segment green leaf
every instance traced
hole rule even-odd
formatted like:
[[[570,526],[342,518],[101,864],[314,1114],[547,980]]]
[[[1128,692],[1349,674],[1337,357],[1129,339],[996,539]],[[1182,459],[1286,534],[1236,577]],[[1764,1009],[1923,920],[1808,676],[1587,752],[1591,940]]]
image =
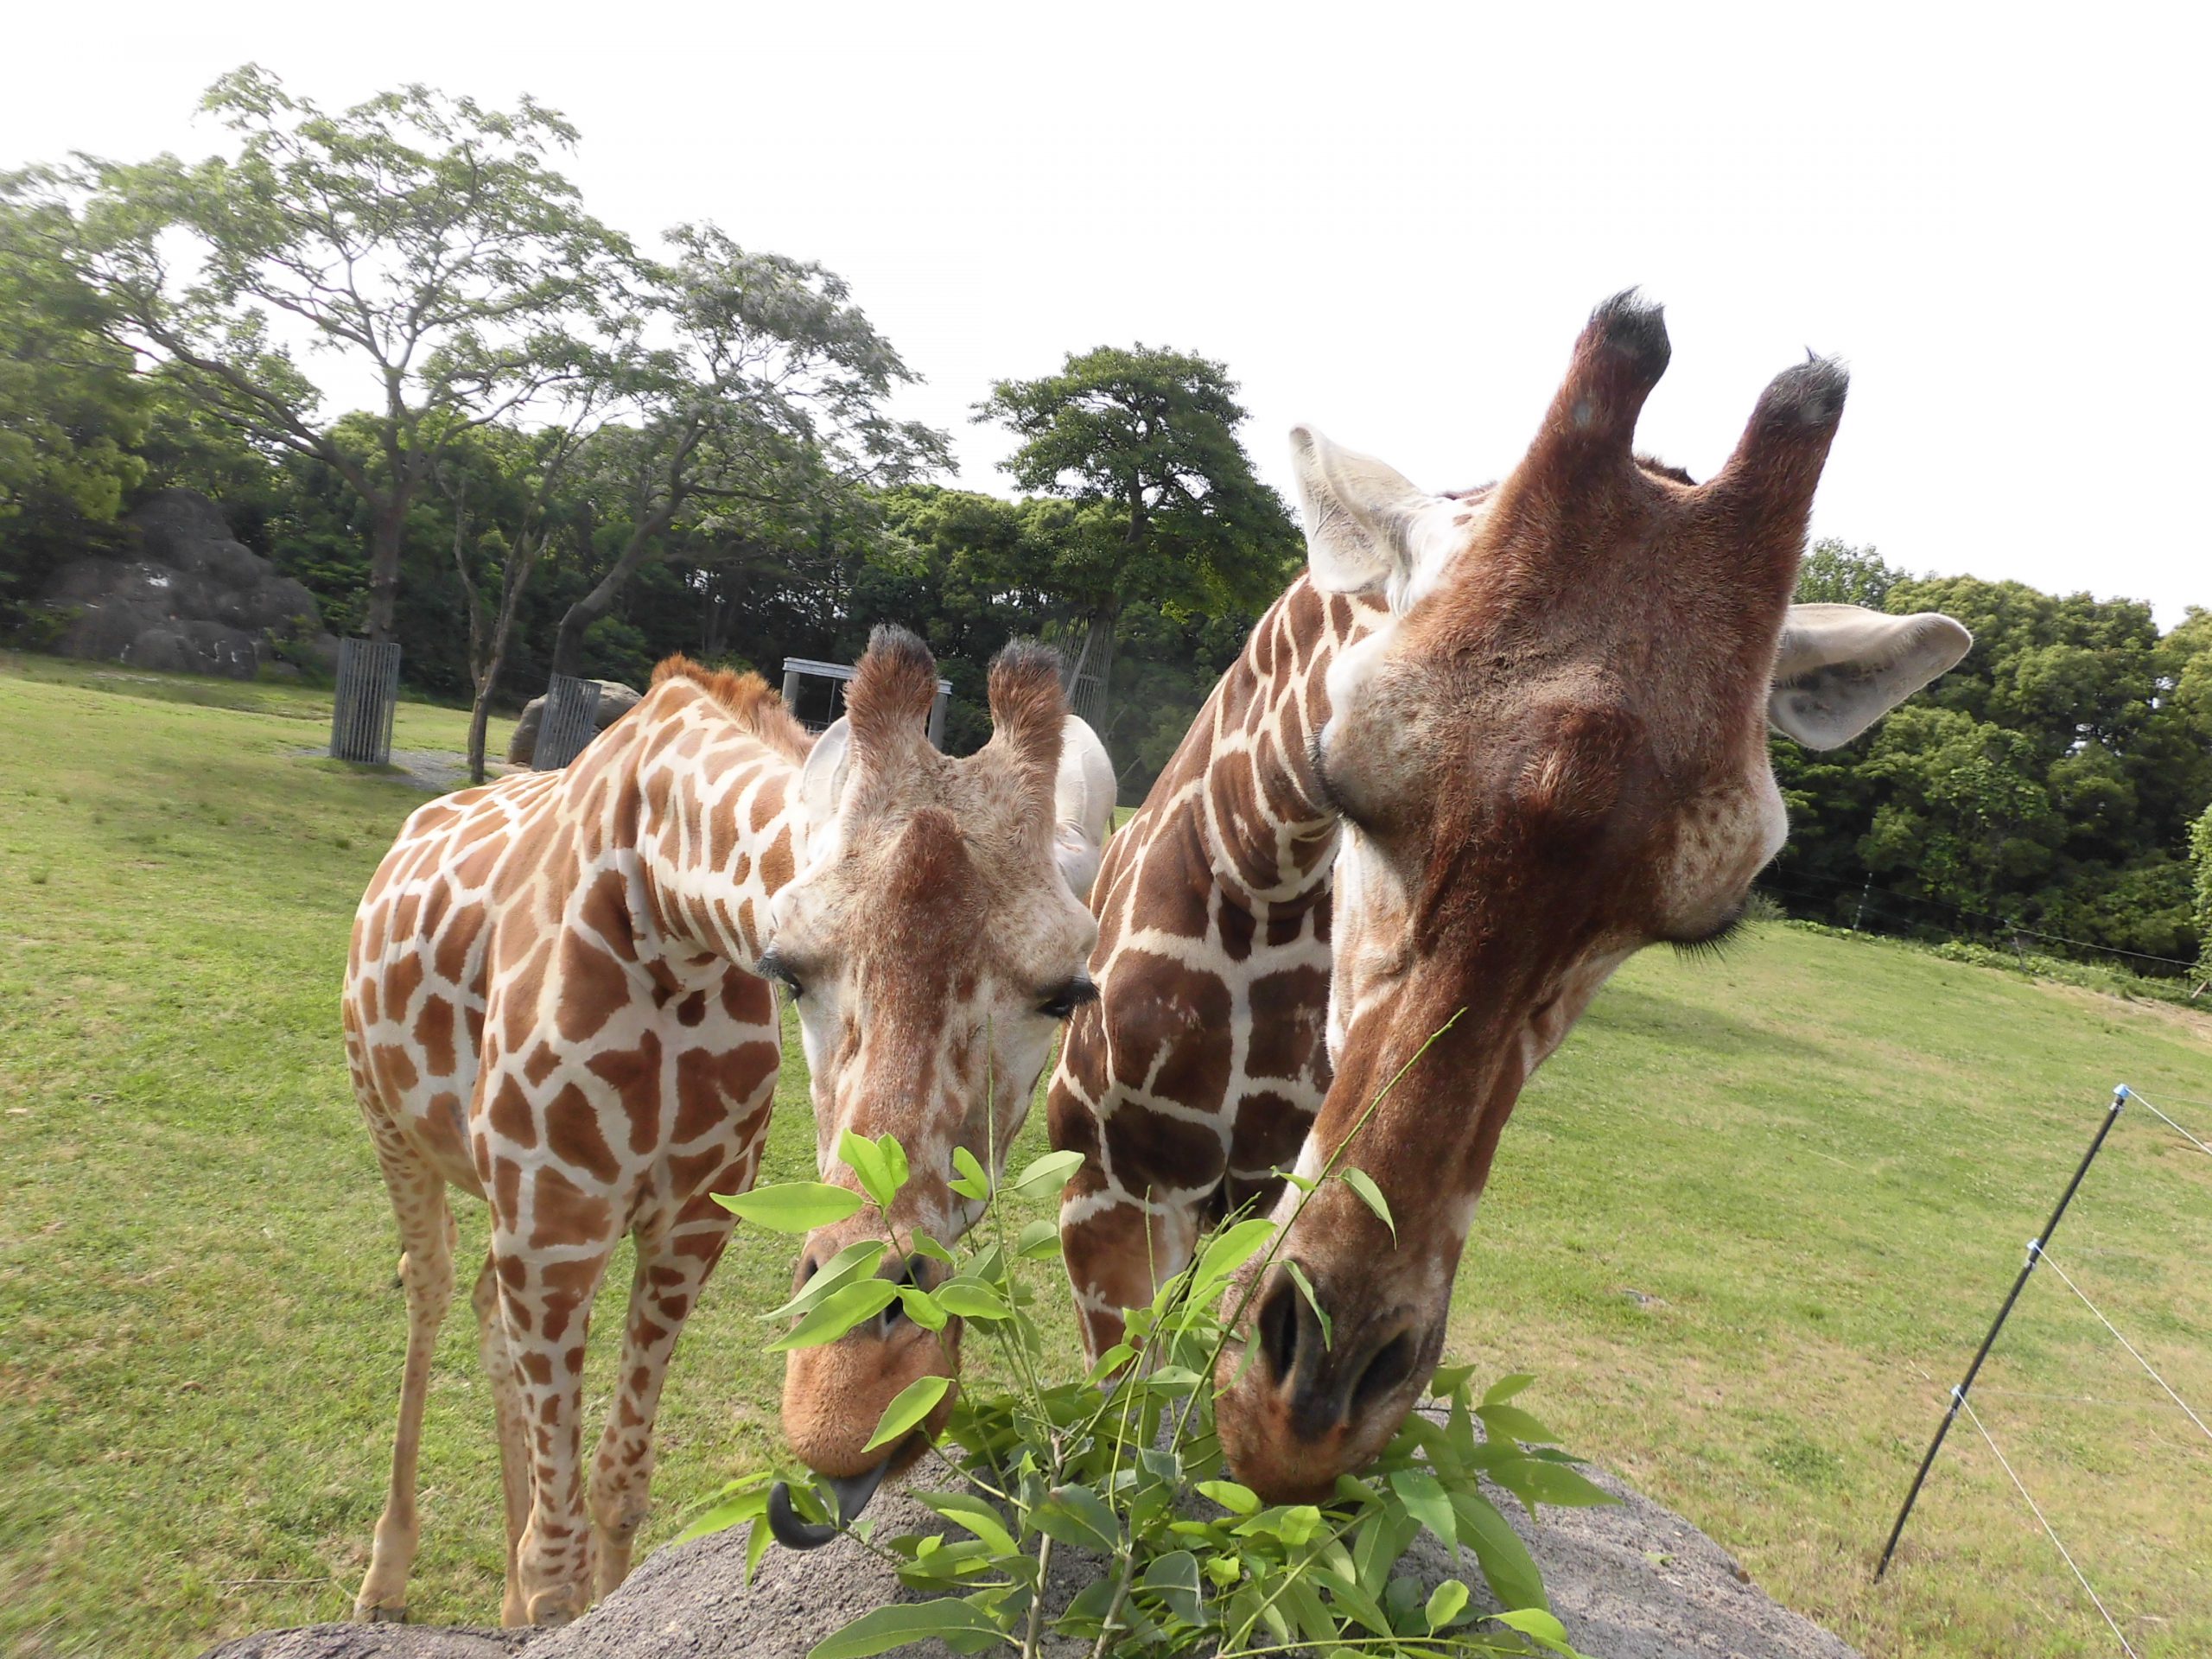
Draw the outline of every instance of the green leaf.
[[[1351,1166],[1343,1171],[1342,1179],[1364,1202],[1389,1230],[1394,1245],[1396,1241],[1394,1218],[1378,1184],[1363,1170]]]
[[[1522,1442],[1555,1444],[1560,1438],[1525,1410],[1510,1404],[1485,1404],[1477,1408],[1476,1414],[1483,1421],[1491,1438]]]
[[[963,1635],[999,1637],[1001,1628],[969,1602],[952,1597],[922,1602],[895,1604],[877,1609],[849,1624],[810,1649],[808,1659],[864,1659],[932,1637],[948,1638]]]
[[[1198,1491],[1238,1516],[1255,1515],[1261,1507],[1261,1500],[1252,1490],[1238,1483],[1225,1479],[1202,1481],[1197,1486]]]
[[[1427,1628],[1433,1633],[1441,1630],[1459,1617],[1468,1605],[1470,1595],[1467,1586],[1458,1580],[1446,1580],[1438,1585],[1428,1599],[1425,1613]]]
[[[926,1419],[942,1400],[952,1382],[946,1376],[923,1376],[902,1389],[886,1407],[872,1438],[862,1447],[863,1452],[902,1438]]]
[[[1573,1650],[1568,1644],[1565,1628],[1554,1615],[1545,1610],[1526,1608],[1489,1616],[1494,1620],[1516,1630],[1555,1653],[1572,1655]]]
[[[871,1274],[887,1249],[883,1240],[868,1240],[843,1248],[822,1268],[791,1300],[762,1317],[769,1320],[790,1319],[806,1313],[843,1286]]]
[[[912,1286],[899,1286],[897,1295],[906,1314],[920,1327],[933,1332],[943,1330],[949,1321],[949,1314],[930,1293]]]
[[[1046,1502],[1032,1510],[1030,1520],[1044,1533],[1059,1541],[1111,1554],[1119,1544],[1120,1526],[1109,1506],[1090,1488],[1070,1484],[1052,1489]]]
[[[1429,1395],[1435,1398],[1446,1398],[1456,1393],[1468,1380],[1478,1368],[1474,1363],[1451,1366],[1440,1366],[1433,1373],[1429,1386]]]
[[[1019,1236],[1014,1252],[1018,1258],[1029,1261],[1048,1260],[1058,1256],[1061,1250],[1058,1225],[1055,1219],[1041,1218],[1026,1224]]]
[[[1199,1258],[1190,1294],[1194,1300],[1205,1298],[1260,1250],[1274,1233],[1276,1224],[1270,1218],[1253,1217],[1236,1224],[1214,1236]]]
[[[817,1182],[792,1182],[759,1187],[739,1196],[714,1195],[716,1202],[741,1218],[772,1231],[801,1235],[847,1218],[862,1208],[862,1198],[848,1189]]]
[[[1523,1390],[1536,1380],[1535,1373],[1513,1373],[1497,1381],[1484,1395],[1481,1404],[1485,1407],[1502,1404]]]
[[[769,1495],[765,1489],[744,1493],[714,1506],[687,1526],[675,1541],[679,1543],[718,1532],[759,1517],[765,1513]]]
[[[1201,1575],[1198,1557],[1188,1550],[1177,1550],[1154,1558],[1137,1582],[1139,1586],[1159,1595],[1170,1611],[1187,1624],[1197,1625],[1200,1621]]]
[[[986,1501],[969,1494],[917,1494],[924,1503],[938,1514],[971,1532],[995,1554],[1015,1554],[1017,1545],[1001,1513]]]
[[[906,1153],[894,1135],[887,1132],[876,1137],[875,1143],[884,1160],[890,1179],[890,1184],[894,1194],[906,1184],[911,1172]]]
[[[1561,1507],[1593,1507],[1615,1503],[1619,1501],[1566,1464],[1532,1457],[1510,1459],[1496,1466],[1490,1471],[1494,1478],[1529,1504],[1546,1503]]]
[[[1332,1348],[1332,1321],[1320,1303],[1305,1272],[1295,1260],[1284,1259],[1283,1266],[1315,1315],[1323,1333],[1325,1351]]]
[[[766,1524],[756,1524],[748,1535],[742,1584],[748,1588],[751,1581],[773,1539],[772,1535]]]
[[[854,1173],[868,1196],[881,1212],[889,1213],[898,1190],[888,1160],[880,1145],[849,1129],[842,1130],[836,1143],[836,1154]]]
[[[949,1267],[956,1265],[955,1259],[947,1249],[925,1232],[917,1230],[910,1236],[910,1252],[939,1262]]]
[[[1435,1477],[1421,1469],[1401,1469],[1389,1474],[1389,1484],[1402,1503],[1408,1514],[1438,1537],[1448,1549],[1456,1545],[1457,1533],[1452,1503]]]
[[[770,1344],[766,1351],[774,1352],[821,1345],[835,1340],[858,1325],[880,1313],[896,1296],[896,1289],[890,1282],[878,1277],[848,1285],[830,1296],[780,1339]]]
[[[964,1319],[990,1320],[1010,1319],[1012,1311],[994,1289],[975,1280],[963,1277],[951,1280],[933,1294],[937,1303],[950,1314]]]
[[[1087,1375],[1086,1381],[1095,1383],[1103,1381],[1135,1356],[1135,1348],[1123,1341],[1115,1344],[1102,1353]]]
[[[948,1184],[953,1192],[979,1202],[988,1199],[990,1187],[989,1176],[974,1154],[964,1146],[955,1146],[952,1155],[953,1162],[958,1175]]]
[[[1010,1190],[1016,1193],[1026,1193],[1064,1184],[1084,1161],[1083,1154],[1073,1151],[1060,1151],[1047,1154],[1031,1163],[1012,1184]]]
[[[1495,1506],[1477,1491],[1464,1490],[1453,1492],[1452,1502],[1461,1539],[1472,1551],[1495,1599],[1503,1606],[1544,1609],[1549,1606],[1538,1567],[1525,1544]]]

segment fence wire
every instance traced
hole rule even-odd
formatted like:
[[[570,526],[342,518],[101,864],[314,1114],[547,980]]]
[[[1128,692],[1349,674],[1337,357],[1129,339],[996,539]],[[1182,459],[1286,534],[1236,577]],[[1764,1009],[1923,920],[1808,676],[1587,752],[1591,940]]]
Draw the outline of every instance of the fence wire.
[[[1995,1441],[1963,1393],[1958,1395],[1959,1404],[1979,1432],[2025,1503],[2130,1659],[2139,1659],[2126,1636]]]
[[[2134,1346],[2110,1321],[2048,1252],[2038,1250],[2042,1262],[2050,1267],[2173,1402],[2206,1438],[2212,1443],[2212,1430]]]
[[[2212,1147],[2169,1116],[2152,1103],[2131,1088],[2128,1097],[2140,1104],[2199,1150],[2212,1156]]]

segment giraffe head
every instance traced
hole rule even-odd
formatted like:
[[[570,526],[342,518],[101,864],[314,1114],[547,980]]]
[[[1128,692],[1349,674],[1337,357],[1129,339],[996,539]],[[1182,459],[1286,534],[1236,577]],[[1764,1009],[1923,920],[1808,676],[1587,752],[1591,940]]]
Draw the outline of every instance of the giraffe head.
[[[1769,384],[1729,461],[1704,486],[1634,454],[1637,416],[1670,356],[1662,312],[1629,293],[1596,310],[1527,456],[1495,489],[1461,498],[1427,495],[1389,467],[1302,430],[1293,435],[1313,574],[1323,588],[1385,594],[1392,616],[1332,666],[1314,769],[1347,827],[1336,865],[1329,1040],[1335,1077],[1299,1164],[1313,1179],[1338,1154],[1382,1189],[1395,1233],[1344,1182],[1324,1182],[1287,1231],[1279,1255],[1301,1266],[1320,1313],[1280,1265],[1246,1275],[1249,1349],[1224,1357],[1217,1424],[1236,1477],[1272,1499],[1313,1497],[1380,1452],[1417,1397],[1443,1347],[1452,1283],[1499,1135],[1523,1085],[1620,962],[1648,944],[1713,944],[1738,925],[1754,876],[1782,844],[1785,812],[1767,760],[1768,722],[1817,747],[1844,741],[1961,657],[1971,641],[1955,621],[1789,604],[1814,493],[1844,405],[1846,373],[1834,361],[1808,359]]]
[[[1112,819],[1114,774],[1095,734],[1067,712],[1053,653],[1030,645],[1008,645],[991,665],[988,684],[995,735],[977,754],[957,760],[935,750],[924,734],[937,673],[926,647],[905,631],[879,627],[849,690],[847,717],[816,744],[799,780],[809,836],[802,871],[772,905],[763,968],[794,997],[808,1059],[823,1179],[860,1191],[857,1175],[836,1158],[841,1132],[898,1137],[911,1172],[887,1217],[873,1206],[806,1237],[796,1277],[800,1286],[848,1244],[890,1237],[880,1274],[931,1287],[945,1270],[912,1248],[916,1232],[948,1243],[973,1224],[979,1208],[951,1191],[956,1147],[1002,1165],[1063,1020],[1096,994],[1086,969],[1096,928],[1084,901]],[[936,1333],[912,1324],[895,1300],[880,1317],[832,1344],[792,1351],[787,1363],[783,1423],[794,1450],[812,1469],[834,1478],[870,1480],[918,1455],[951,1405],[887,1454],[864,1449],[887,1404],[919,1376],[957,1374],[959,1324]]]

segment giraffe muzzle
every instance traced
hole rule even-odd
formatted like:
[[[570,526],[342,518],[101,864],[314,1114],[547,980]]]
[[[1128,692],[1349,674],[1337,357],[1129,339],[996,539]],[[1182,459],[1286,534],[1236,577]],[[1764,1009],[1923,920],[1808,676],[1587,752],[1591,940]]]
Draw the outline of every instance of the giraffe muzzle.
[[[833,1498],[836,1517],[833,1522],[817,1523],[805,1521],[797,1513],[787,1482],[778,1481],[772,1489],[766,1516],[772,1536],[786,1548],[802,1551],[817,1548],[826,1544],[856,1520],[887,1475],[896,1452],[872,1468],[855,1476],[820,1478]]]

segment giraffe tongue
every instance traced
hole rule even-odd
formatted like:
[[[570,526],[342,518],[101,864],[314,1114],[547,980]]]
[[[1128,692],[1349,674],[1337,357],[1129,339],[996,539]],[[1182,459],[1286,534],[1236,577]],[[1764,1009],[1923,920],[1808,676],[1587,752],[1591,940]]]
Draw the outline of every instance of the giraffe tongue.
[[[834,1498],[836,1517],[836,1524],[808,1522],[800,1517],[792,1505],[788,1484],[779,1480],[771,1491],[766,1516],[770,1532],[777,1541],[793,1550],[810,1550],[828,1543],[839,1531],[857,1518],[890,1470],[890,1457],[871,1469],[855,1476],[820,1478]]]

